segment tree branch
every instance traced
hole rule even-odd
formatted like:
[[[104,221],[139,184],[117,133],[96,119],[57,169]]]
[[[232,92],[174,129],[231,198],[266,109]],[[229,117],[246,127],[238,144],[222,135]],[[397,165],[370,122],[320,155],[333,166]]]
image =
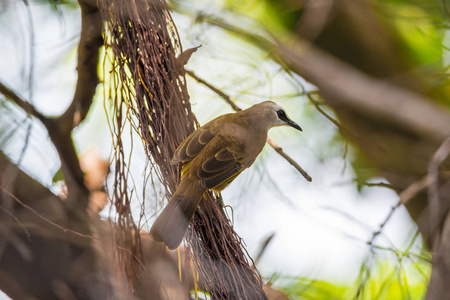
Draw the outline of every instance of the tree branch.
[[[72,102],[66,111],[60,116],[56,118],[50,118],[46,117],[36,110],[33,105],[23,99],[17,94],[0,82],[0,92],[9,98],[26,112],[34,116],[42,122],[46,128],[53,143],[58,152],[68,190],[68,197],[67,201],[70,207],[86,208],[89,201],[89,193],[84,183],[84,179],[73,143],[71,135],[74,127],[84,120],[90,108],[95,92],[96,87],[99,81],[97,71],[99,54],[99,50],[103,43],[102,34],[102,19],[95,2],[87,0],[79,0],[82,14],[82,25],[78,50],[78,63],[77,67],[78,73],[76,88]]]
[[[22,99],[22,97],[15,92],[4,84],[5,83],[0,82],[0,93],[11,100],[18,106],[24,110],[27,113],[35,117],[41,121],[42,122],[46,121],[48,119],[38,111],[37,111],[33,105],[26,101]]]
[[[62,129],[56,119],[47,117],[37,111],[33,105],[23,99],[16,93],[2,83],[0,81],[0,93],[10,99],[27,113],[35,117],[43,123],[49,134],[51,140],[58,152],[63,169],[65,179],[69,193],[68,202],[76,202],[81,201],[81,205],[88,205],[88,192],[84,184],[83,174],[80,168],[78,160],[71,137],[71,128],[67,133]]]
[[[97,71],[99,54],[99,50],[103,43],[102,34],[102,18],[96,5],[87,1],[80,0],[79,3],[81,8],[82,18],[82,24],[78,49],[78,62],[77,66],[78,76],[75,93],[72,102],[66,111],[58,118],[46,120],[45,124],[48,130],[50,137],[58,152],[61,159],[62,167],[68,189],[68,197],[67,201],[70,206],[86,209],[89,201],[89,193],[84,183],[84,179],[73,143],[71,135],[72,129],[85,119],[92,103],[96,87],[99,81]]]
[[[302,167],[292,158],[284,152],[282,148],[275,143],[271,138],[269,135],[267,138],[267,143],[281,156],[288,162],[298,171],[299,171],[302,176],[309,182],[313,181],[312,180],[312,179],[306,171],[302,169]]]
[[[429,212],[430,234],[433,239],[437,237],[439,230],[439,226],[445,218],[445,216],[448,212],[448,207],[443,207],[439,198],[439,168],[441,165],[447,158],[450,153],[450,137],[445,140],[434,154],[431,159],[428,168],[428,175],[430,179],[428,187],[428,200]]]
[[[80,39],[78,50],[78,61],[77,66],[78,78],[74,95],[72,102],[66,111],[59,117],[57,122],[64,127],[64,130],[68,132],[85,119],[92,103],[96,88],[99,81],[97,72],[99,53],[99,48],[103,45],[102,30],[102,18],[97,6],[89,1],[80,0],[79,4],[81,8],[82,16],[82,23]]]
[[[332,106],[344,106],[371,118],[386,123],[390,123],[422,137],[440,142],[450,135],[450,114],[432,100],[404,88],[397,86],[386,81],[373,78],[343,62],[336,59],[312,45],[302,41],[298,41],[289,45],[285,43],[280,43],[274,48],[283,61],[295,72],[316,85]]]
[[[75,207],[83,209],[87,208],[89,201],[89,193],[84,183],[84,177],[80,167],[78,158],[71,137],[72,129],[84,120],[91,106],[97,85],[99,81],[97,71],[99,54],[99,50],[103,43],[102,34],[102,18],[97,6],[87,1],[80,0],[82,24],[81,28],[80,41],[78,47],[78,62],[77,66],[78,76],[75,93],[72,102],[69,107],[61,116],[46,123],[49,134],[60,156],[68,190],[68,197],[67,201],[70,207]]]
[[[445,138],[450,136],[450,114],[433,100],[405,88],[400,87],[383,80],[376,79],[335,58],[309,43],[297,37],[288,42],[282,42],[272,37],[273,42],[263,36],[232,25],[219,18],[203,14],[200,19],[235,34],[259,47],[270,54],[275,61],[283,65],[287,65],[291,70],[317,86],[323,96],[328,100],[333,99],[329,104],[335,106],[344,106],[377,120],[390,123],[421,136],[441,143]],[[179,5],[176,9],[185,13]]]

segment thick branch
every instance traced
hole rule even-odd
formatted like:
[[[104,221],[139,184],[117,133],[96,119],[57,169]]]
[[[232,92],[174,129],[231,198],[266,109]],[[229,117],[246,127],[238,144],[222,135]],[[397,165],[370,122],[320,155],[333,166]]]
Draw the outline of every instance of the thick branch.
[[[18,106],[26,112],[40,120],[46,128],[52,141],[59,154],[69,192],[69,199],[80,199],[82,205],[87,205],[88,201],[88,193],[84,183],[83,176],[73,144],[71,137],[71,129],[66,133],[62,131],[56,119],[46,117],[36,110],[33,105],[23,99],[17,94],[5,85],[0,82],[0,93],[10,99]]]
[[[343,62],[336,59],[312,45],[300,42],[291,45],[279,44],[276,48],[279,56],[292,70],[317,86],[325,98],[334,100],[329,102],[333,106],[344,106],[378,121],[392,124],[402,128],[406,131],[412,132],[421,137],[441,142],[445,138],[450,136],[450,114],[432,100],[404,88],[399,87],[385,81],[373,78]]]
[[[15,299],[27,299],[27,295],[36,299],[72,299],[66,294],[62,295],[58,286],[65,286],[76,295],[83,295],[82,299],[91,299],[124,298],[123,291],[118,289],[125,284],[117,271],[124,265],[118,266],[114,258],[114,251],[127,251],[115,246],[112,238],[118,229],[108,221],[101,221],[95,216],[88,217],[84,211],[68,212],[64,202],[35,180],[28,176],[0,152],[0,203],[5,206],[9,197],[13,203],[8,207],[13,213],[7,217],[0,209],[0,223],[2,230],[2,254],[0,258],[0,289]],[[178,279],[177,257],[175,253],[165,251],[162,245],[153,243],[147,233],[142,232],[144,254],[148,259],[142,267],[141,283],[136,294],[139,299],[169,299],[166,290],[170,291],[170,299],[188,299],[189,291]],[[12,238],[23,241],[22,246],[32,259],[20,255],[20,249],[11,242]],[[79,232],[80,228],[89,226],[92,234],[88,236]],[[185,277],[191,275],[183,266],[182,271]],[[164,274],[164,280],[160,282],[161,274]],[[159,293],[160,285],[164,293]]]
[[[82,14],[82,23],[80,39],[78,50],[78,61],[77,66],[78,78],[75,93],[71,104],[65,112],[58,119],[58,123],[63,126],[65,131],[69,132],[82,121],[84,120],[92,103],[96,88],[99,81],[97,71],[99,54],[99,50],[103,43],[102,34],[102,19],[97,6],[85,1],[79,0]]]
[[[47,129],[50,137],[58,152],[68,189],[68,202],[71,207],[86,208],[88,203],[88,191],[84,184],[83,174],[80,168],[78,159],[71,136],[73,128],[79,124],[86,116],[92,103],[98,81],[97,66],[98,66],[99,50],[102,45],[102,19],[95,2],[89,1],[80,1],[80,5],[82,14],[82,25],[79,45],[78,50],[78,78],[75,93],[72,102],[66,112],[57,118],[48,118],[44,116],[34,108],[31,104],[24,100],[5,85],[0,82],[0,92],[9,98],[26,112],[34,116],[42,122]]]
[[[98,81],[97,66],[98,66],[99,50],[102,45],[102,19],[100,14],[96,5],[92,5],[88,2],[80,1],[80,5],[82,14],[82,25],[78,50],[78,66],[77,64],[78,78],[75,93],[71,104],[64,114],[57,118],[48,120],[44,123],[47,128],[52,141],[56,148],[60,156],[65,179],[68,189],[68,202],[70,206],[85,209],[89,200],[88,191],[84,183],[84,177],[79,165],[78,157],[74,148],[71,136],[72,129],[80,123],[86,116],[92,103]]]
[[[8,191],[12,192],[15,195],[28,205],[36,201],[40,201],[42,199],[52,199],[52,201],[62,201],[46,188],[36,181],[21,171],[17,166],[10,162],[8,158],[0,151],[0,178],[8,178],[8,184],[2,180],[0,180],[0,186],[8,187]]]

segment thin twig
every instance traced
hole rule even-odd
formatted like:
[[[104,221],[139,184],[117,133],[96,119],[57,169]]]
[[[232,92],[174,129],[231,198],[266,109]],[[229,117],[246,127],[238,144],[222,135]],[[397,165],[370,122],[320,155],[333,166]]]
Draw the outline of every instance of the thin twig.
[[[391,218],[393,215],[393,214],[395,211],[401,204],[398,202],[397,204],[391,207],[391,209],[388,214],[383,221],[379,226],[378,230],[374,232],[373,233],[371,238],[367,243],[370,247],[372,251],[374,245],[373,244],[376,238],[381,234],[383,229],[386,224]]]
[[[430,178],[430,173],[419,180],[415,182],[409,186],[399,194],[399,200],[396,205],[392,207],[389,213],[386,217],[384,221],[380,224],[379,229],[373,233],[372,237],[368,244],[372,246],[375,239],[381,232],[386,223],[390,220],[394,212],[399,206],[404,205],[410,200],[416,196],[419,192],[430,186],[432,182]],[[450,151],[450,137],[445,145],[445,141],[442,146],[445,146],[446,157]],[[448,177],[448,174],[445,174],[445,177]],[[438,150],[436,153],[440,152]]]
[[[198,82],[206,86],[207,87],[223,99],[236,111],[241,111],[242,109],[233,102],[230,97],[219,89],[214,86],[203,79],[197,76],[193,71],[187,70],[186,69],[186,73]]]
[[[428,174],[419,179],[418,181],[414,182],[399,194],[399,203],[403,205],[407,203],[412,199],[420,192],[429,187],[430,183],[431,183],[431,179],[429,174]],[[439,174],[440,179],[443,180],[450,178],[450,172],[446,172],[442,171]]]
[[[29,42],[30,46],[29,53],[29,57],[30,63],[29,61],[28,80],[28,100],[31,105],[34,105],[33,100],[33,90],[34,76],[35,54],[35,35],[32,14],[30,6],[28,0],[23,0],[27,14],[28,20],[30,40]],[[30,117],[28,114],[27,117],[28,123],[26,132],[25,141],[18,159],[17,161],[17,165],[20,166],[24,157],[29,144],[31,133],[34,124],[30,121]]]
[[[31,236],[29,232],[25,226],[14,214],[4,207],[5,206],[0,205],[0,210],[1,210],[11,217],[12,219],[18,223],[23,230],[29,242],[31,240]]]
[[[344,130],[343,126],[335,119],[325,112],[321,107],[321,103],[313,98],[312,95],[313,91],[307,91],[305,87],[302,82],[301,82],[297,79],[295,77],[289,70],[286,70],[287,74],[295,81],[295,83],[299,85],[302,91],[302,94],[306,95],[308,99],[321,114],[325,117],[337,127],[342,130]],[[347,145],[346,148],[347,150]]]
[[[300,174],[309,182],[313,181],[312,180],[312,179],[306,171],[302,169],[300,165],[293,159],[283,151],[283,149],[279,146],[272,140],[270,136],[268,136],[267,139],[267,143],[281,156],[293,166],[296,170],[300,172]]]
[[[29,115],[28,114],[26,119],[28,122],[25,138],[25,140],[20,153],[17,161],[17,165],[20,167],[23,160],[25,156],[26,151],[28,148],[31,135],[32,127],[33,129],[33,124],[31,120]]]
[[[429,175],[426,175],[419,180],[415,182],[414,182],[399,194],[399,203],[403,205],[404,205],[417,195],[417,194],[429,186],[430,180]]]
[[[66,233],[71,233],[75,235],[80,237],[87,238],[95,240],[99,240],[99,239],[91,235],[87,235],[70,229],[64,227],[48,219],[31,207],[23,202],[14,195],[4,188],[4,187],[0,186],[0,190],[1,190],[8,195],[18,203],[25,208],[41,219],[45,222],[56,227],[57,228]]]
[[[362,182],[356,179],[356,180],[353,181],[361,185],[369,187],[382,187],[390,189],[394,191],[399,191],[399,188],[392,185],[388,183],[382,182],[374,183]]]
[[[309,175],[296,161],[283,151],[283,149],[279,146],[272,140],[270,136],[267,137],[267,142],[274,150],[294,167],[309,183],[313,180]],[[186,73],[193,78],[198,82],[206,86],[223,99],[236,111],[241,111],[242,109],[233,102],[230,97],[219,89],[214,86],[203,79],[199,77],[192,71],[186,70]]]
[[[254,260],[253,267],[255,267],[259,262],[261,258],[266,250],[268,245],[270,244],[273,239],[275,235],[275,233],[271,233],[263,242],[261,245],[261,247],[255,259]]]

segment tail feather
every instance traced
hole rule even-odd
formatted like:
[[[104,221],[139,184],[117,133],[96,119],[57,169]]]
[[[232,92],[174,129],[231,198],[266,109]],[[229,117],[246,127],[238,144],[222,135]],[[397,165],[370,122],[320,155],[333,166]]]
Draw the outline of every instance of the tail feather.
[[[150,233],[153,240],[157,242],[162,242],[167,245],[168,248],[172,250],[176,249],[180,244],[184,236],[188,226],[202,197],[203,193],[196,193],[192,195],[188,195],[175,193],[167,205],[158,217],[152,227]]]

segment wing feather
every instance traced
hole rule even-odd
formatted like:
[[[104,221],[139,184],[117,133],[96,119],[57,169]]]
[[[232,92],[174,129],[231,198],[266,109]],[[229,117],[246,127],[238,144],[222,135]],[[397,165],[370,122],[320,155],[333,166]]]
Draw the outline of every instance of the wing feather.
[[[202,187],[206,189],[212,189],[229,181],[226,185],[239,174],[242,168],[241,163],[237,162],[230,168],[228,168],[221,172],[216,174],[213,177],[200,180],[199,182],[201,186]]]
[[[202,163],[201,167],[197,171],[197,175],[200,180],[200,184],[203,188],[207,189],[211,189],[221,184],[226,181],[230,178],[233,178],[241,171],[242,167],[240,160],[240,156],[230,148],[225,148],[220,150]]]
[[[195,131],[184,140],[179,146],[175,152],[173,158],[171,162],[172,164],[176,164],[180,162],[187,162],[191,160],[198,155],[205,146],[214,136],[211,132],[210,126],[205,125]]]
[[[183,162],[183,168],[182,173],[188,176],[192,182],[197,182],[196,186],[202,189],[215,189],[219,191],[227,185],[244,169],[249,166],[248,159],[243,159],[246,157],[244,145],[239,137],[229,133],[236,133],[239,128],[224,122],[222,116],[214,120],[193,132],[186,140],[182,142],[175,152],[172,161],[173,164]]]

